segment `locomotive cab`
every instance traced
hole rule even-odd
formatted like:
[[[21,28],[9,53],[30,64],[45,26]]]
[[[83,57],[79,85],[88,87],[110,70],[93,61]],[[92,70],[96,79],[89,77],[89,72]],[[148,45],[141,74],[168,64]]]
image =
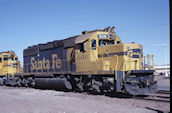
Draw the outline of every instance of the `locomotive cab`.
[[[78,37],[75,42],[76,43],[75,54],[75,59],[77,67],[76,71],[79,72],[84,72],[82,71],[88,72],[92,71],[93,67],[94,69],[94,73],[102,73],[101,71],[109,73],[113,73],[115,69],[116,70],[128,71],[129,70],[142,70],[143,66],[143,60],[142,62],[143,57],[142,50],[142,45],[133,43],[129,44],[125,44],[121,42],[121,39],[117,36],[115,32],[109,31],[105,31],[98,30],[94,31],[88,32],[85,35],[85,33]]]

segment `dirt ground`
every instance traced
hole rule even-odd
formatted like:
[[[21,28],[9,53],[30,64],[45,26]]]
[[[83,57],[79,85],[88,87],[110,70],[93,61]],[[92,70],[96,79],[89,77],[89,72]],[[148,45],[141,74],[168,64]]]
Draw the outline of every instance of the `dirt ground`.
[[[102,95],[94,95],[83,93],[63,92],[59,91],[47,90],[43,90],[28,88],[17,88],[1,86],[0,89],[0,113],[156,113],[159,111],[165,112],[166,113],[170,112],[170,103],[166,102],[158,102],[141,100],[130,98],[124,98],[110,97]],[[165,88],[169,89],[169,78],[165,78],[160,77],[159,79],[158,77],[158,84],[160,89]]]

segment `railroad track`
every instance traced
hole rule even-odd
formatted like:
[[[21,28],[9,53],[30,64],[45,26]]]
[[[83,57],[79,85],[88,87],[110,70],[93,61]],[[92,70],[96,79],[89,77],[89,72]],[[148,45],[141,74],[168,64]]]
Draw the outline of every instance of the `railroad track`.
[[[133,98],[149,101],[153,101],[162,102],[170,102],[170,91],[161,91],[163,90],[159,91],[158,92],[154,94],[150,94],[145,96],[137,96]]]

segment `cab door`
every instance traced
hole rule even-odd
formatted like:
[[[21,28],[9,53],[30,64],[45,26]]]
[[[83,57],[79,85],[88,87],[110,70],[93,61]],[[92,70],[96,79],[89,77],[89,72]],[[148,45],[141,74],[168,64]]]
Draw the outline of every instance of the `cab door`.
[[[91,45],[90,52],[90,60],[91,62],[98,61],[98,53],[97,44],[97,40],[95,39],[90,39],[90,47]]]
[[[93,38],[94,39],[90,39],[90,50],[89,48],[90,52],[89,50],[90,61],[89,68],[90,70],[89,71],[95,74],[99,73],[98,72],[98,71],[102,71],[103,69],[103,62],[102,61],[98,59],[98,40]]]

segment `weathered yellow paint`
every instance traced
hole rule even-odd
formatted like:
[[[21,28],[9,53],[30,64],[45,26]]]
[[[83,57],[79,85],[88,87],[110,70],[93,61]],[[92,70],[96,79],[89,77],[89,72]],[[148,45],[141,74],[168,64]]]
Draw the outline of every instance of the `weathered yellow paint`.
[[[0,55],[0,76],[4,76],[8,74],[12,75],[12,77],[15,73],[19,73],[22,72],[22,68],[20,66],[20,62],[18,61],[18,57],[16,55],[13,51],[9,51],[5,52],[1,52]]]
[[[103,70],[106,71],[110,71],[110,61],[103,61]]]

